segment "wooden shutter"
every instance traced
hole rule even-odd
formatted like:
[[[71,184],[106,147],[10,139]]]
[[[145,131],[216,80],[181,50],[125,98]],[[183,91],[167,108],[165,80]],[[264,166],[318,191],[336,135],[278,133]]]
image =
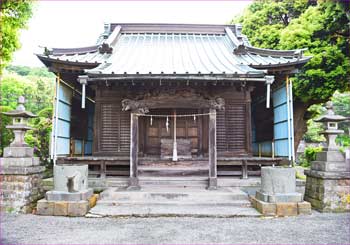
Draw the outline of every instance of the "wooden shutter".
[[[217,112],[217,148],[219,152],[242,153],[246,151],[246,105],[243,103],[238,103],[233,100],[227,99],[225,101],[225,110]]]
[[[130,144],[130,113],[121,111],[121,103],[101,103],[101,126],[100,151],[104,152],[125,153],[129,152]]]

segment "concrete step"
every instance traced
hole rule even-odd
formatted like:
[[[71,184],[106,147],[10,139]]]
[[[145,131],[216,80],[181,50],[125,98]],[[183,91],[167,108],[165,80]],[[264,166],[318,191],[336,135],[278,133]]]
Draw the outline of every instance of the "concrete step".
[[[226,218],[235,217],[260,217],[261,214],[251,207],[244,207],[217,205],[186,205],[142,204],[114,205],[101,205],[98,203],[95,207],[90,210],[87,216],[98,217],[214,217]]]

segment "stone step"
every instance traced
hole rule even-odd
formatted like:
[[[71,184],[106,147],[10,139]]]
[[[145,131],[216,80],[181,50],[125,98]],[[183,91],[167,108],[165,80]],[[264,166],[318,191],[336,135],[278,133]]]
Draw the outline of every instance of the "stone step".
[[[200,187],[204,188],[208,186],[208,177],[206,176],[187,176],[169,177],[165,177],[143,176],[139,176],[139,183],[142,188],[144,186],[157,187],[161,186],[166,187],[172,186],[177,187]]]
[[[219,205],[176,205],[152,204],[114,205],[103,205],[98,203],[95,207],[90,210],[88,216],[99,217],[213,217],[227,218],[234,217],[260,217],[261,214],[251,207],[242,207]]]
[[[101,201],[110,201],[118,203],[166,203],[195,203],[204,205],[210,203],[214,204],[225,203],[231,203],[235,201],[242,201],[243,204],[247,204],[249,203],[247,194],[238,188],[225,188],[212,191],[201,188],[177,188],[171,187],[164,188],[149,187],[140,189],[139,191],[129,191],[123,188],[110,188],[102,192],[100,196]]]
[[[207,166],[209,165],[208,160],[181,160],[174,162],[176,161],[166,160],[139,160],[139,162],[138,166],[160,166],[177,167],[196,166]]]
[[[209,170],[208,166],[182,166],[184,165],[178,166],[163,166],[160,165],[156,166],[139,166],[138,171],[140,177],[143,176],[170,176],[168,177],[175,176],[208,176],[209,174]]]

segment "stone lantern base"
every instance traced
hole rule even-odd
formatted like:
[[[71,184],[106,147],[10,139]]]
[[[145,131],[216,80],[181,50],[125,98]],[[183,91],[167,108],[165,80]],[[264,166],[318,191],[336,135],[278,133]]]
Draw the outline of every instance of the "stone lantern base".
[[[20,213],[30,213],[35,206],[35,202],[42,197],[44,192],[41,186],[42,175],[46,167],[39,165],[39,158],[35,157],[6,157],[4,158],[0,158],[0,180],[1,184],[0,195],[1,210],[3,211]]]
[[[350,166],[349,162],[346,162],[343,154],[338,151],[324,151],[317,154],[316,160],[311,163],[311,170],[305,170],[306,179],[305,194],[305,200],[311,203],[314,208],[322,212],[350,212]]]

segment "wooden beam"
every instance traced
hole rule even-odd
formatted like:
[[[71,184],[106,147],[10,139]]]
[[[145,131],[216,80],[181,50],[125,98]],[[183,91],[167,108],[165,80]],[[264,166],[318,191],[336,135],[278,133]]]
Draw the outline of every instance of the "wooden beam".
[[[213,190],[213,189],[217,189],[217,156],[216,135],[216,110],[214,109],[210,109],[209,122],[209,184],[208,189]]]
[[[138,181],[138,168],[137,170],[138,161],[138,117],[135,113],[131,113],[130,131],[130,171],[129,184],[128,189],[131,190],[136,190],[140,189],[140,187]]]

